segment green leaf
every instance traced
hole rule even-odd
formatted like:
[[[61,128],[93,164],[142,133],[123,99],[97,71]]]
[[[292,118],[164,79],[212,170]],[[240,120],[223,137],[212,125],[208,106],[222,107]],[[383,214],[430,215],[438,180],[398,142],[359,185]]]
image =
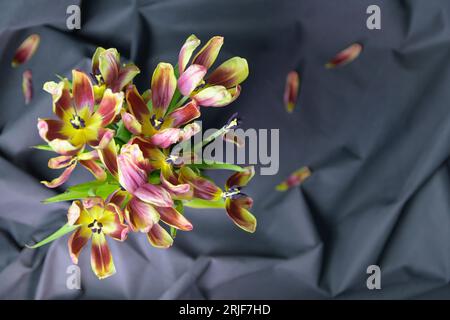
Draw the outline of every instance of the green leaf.
[[[175,239],[177,233],[177,229],[173,227],[170,227],[170,234],[173,239]]]
[[[88,197],[88,191],[67,191],[63,193],[46,199],[42,201],[42,202],[46,204],[50,203],[54,203],[58,202],[75,200],[80,199],[82,199]]]
[[[131,132],[128,131],[124,125],[123,121],[122,120],[118,122],[118,127],[115,138],[119,140],[121,142],[126,143],[130,140],[132,135]]]
[[[234,171],[241,172],[245,171],[245,169],[237,165],[226,163],[220,162],[216,162],[209,164],[204,162],[200,164],[192,164],[188,166],[193,167],[199,169],[208,170],[206,169],[219,170],[229,170]]]
[[[50,151],[54,152],[54,150],[48,145],[35,145],[37,146],[32,146],[32,148],[41,150]]]
[[[45,203],[51,203],[81,199],[89,197],[98,196],[105,199],[113,192],[120,188],[118,184],[114,182],[108,182],[108,178],[106,181],[100,181],[96,180],[84,183],[69,187],[67,191],[63,193],[47,199],[42,202]]]
[[[209,208],[216,209],[221,209],[225,208],[225,202],[222,200],[215,201],[211,201],[200,199],[194,199],[183,203],[185,204],[184,205],[184,206],[192,208],[201,209]]]
[[[34,249],[40,247],[57,239],[63,236],[68,233],[73,231],[79,227],[79,225],[70,225],[66,223],[66,224],[59,229],[55,232],[43,240],[32,246],[26,245],[27,248]]]
[[[160,170],[155,170],[150,173],[148,180],[149,183],[154,184],[160,184]]]

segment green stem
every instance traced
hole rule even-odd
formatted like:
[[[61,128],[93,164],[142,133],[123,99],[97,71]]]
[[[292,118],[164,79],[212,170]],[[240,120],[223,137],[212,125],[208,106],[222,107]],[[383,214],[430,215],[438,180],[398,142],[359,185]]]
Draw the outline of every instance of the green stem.
[[[201,149],[201,148],[217,138],[228,131],[229,129],[225,127],[223,127],[219,130],[218,130],[212,134],[202,141],[195,145],[194,146],[194,152],[195,152]]]

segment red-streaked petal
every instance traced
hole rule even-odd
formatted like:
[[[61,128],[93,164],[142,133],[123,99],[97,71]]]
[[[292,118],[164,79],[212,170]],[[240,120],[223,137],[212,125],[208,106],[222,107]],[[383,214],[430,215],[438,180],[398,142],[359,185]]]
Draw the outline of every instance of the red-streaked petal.
[[[168,63],[159,63],[155,70],[153,74],[151,83],[152,97],[153,109],[155,113],[157,118],[162,118],[165,114],[166,110],[170,103],[177,86],[177,82],[172,65]]]
[[[97,150],[91,150],[93,151],[85,152],[81,153],[77,155],[77,159],[80,160],[100,160],[99,155]]]
[[[192,97],[200,105],[206,107],[222,107],[227,105],[232,102],[233,98],[230,92],[223,86],[212,86],[201,90]]]
[[[224,42],[224,38],[220,36],[215,36],[210,39],[196,55],[193,59],[192,64],[197,64],[205,66],[208,70],[212,66],[216,59]]]
[[[179,178],[180,182],[190,184],[194,191],[194,197],[201,199],[208,200],[219,200],[222,194],[222,190],[216,185],[212,182],[202,177],[197,175],[194,171],[186,166],[184,166],[180,169]]]
[[[117,152],[117,150],[116,145],[114,139],[112,139],[106,147],[98,150],[98,154],[102,162],[108,170],[114,177],[118,176]]]
[[[308,178],[310,177],[311,173],[310,169],[307,167],[303,167],[295,171],[284,181],[276,186],[276,190],[281,191],[285,191],[289,189],[290,188],[298,186],[304,181]]]
[[[216,69],[211,73],[207,79],[208,84],[215,85],[221,85],[227,88],[235,87],[244,81],[248,77],[249,71],[247,60],[243,58],[239,57],[233,57],[223,63]]]
[[[115,131],[111,129],[100,128],[97,135],[97,139],[92,141],[87,141],[90,146],[99,150],[106,148],[113,139],[115,134]]]
[[[114,192],[115,193],[110,194],[106,200],[107,203],[112,203],[116,205],[120,208],[124,208],[123,207],[129,196],[129,193],[120,189]]]
[[[61,133],[61,129],[63,128],[64,124],[63,122],[59,120],[47,119],[38,119],[38,123],[37,127],[41,138],[47,142],[57,139],[65,140],[67,137]]]
[[[149,140],[153,145],[164,149],[170,146],[175,143],[184,141],[189,139],[200,131],[201,129],[197,123],[192,123],[187,125],[183,129],[175,128],[170,128],[164,129],[158,132],[152,136]]]
[[[138,188],[134,193],[135,196],[141,200],[159,207],[169,207],[173,206],[173,201],[168,191],[163,188],[162,186],[149,184],[147,183]]]
[[[25,104],[29,104],[30,103],[33,96],[32,74],[31,70],[27,70],[23,73],[22,82],[22,89],[24,97],[25,103]]]
[[[94,207],[97,207],[104,208],[105,204],[105,203],[101,197],[95,196],[96,197],[92,197],[84,198],[82,201],[83,207],[88,210]]]
[[[99,56],[107,49],[105,49],[101,47],[97,47],[97,48],[92,57],[91,62],[91,68],[92,74],[96,75],[100,74],[99,63]]]
[[[12,67],[16,67],[26,62],[32,57],[39,45],[40,41],[40,36],[37,34],[32,34],[26,38],[18,48],[16,51],[12,61]]]
[[[113,93],[109,88],[104,93],[104,94],[98,109],[96,112],[101,115],[102,119],[102,126],[108,126],[120,112],[122,107],[123,101],[123,93],[121,92],[117,93]]]
[[[48,162],[48,167],[52,169],[60,169],[68,167],[75,159],[71,156],[57,156],[59,157],[50,158]]]
[[[116,272],[112,256],[104,234],[102,233],[92,233],[91,264],[92,269],[96,275],[99,279],[103,279],[108,277],[112,275]]]
[[[180,51],[178,59],[179,74],[181,75],[184,71],[191,57],[194,50],[200,45],[200,40],[194,35],[192,35],[187,38]]]
[[[189,124],[184,127],[183,128],[180,133],[179,142],[185,141],[189,139],[201,131],[201,127],[196,123],[192,123],[190,124]]]
[[[173,245],[173,240],[169,233],[163,228],[158,224],[155,224],[152,228],[147,234],[148,239],[152,246],[156,247],[157,248],[168,248]]]
[[[55,188],[60,186],[66,182],[70,177],[77,164],[77,161],[74,161],[70,166],[66,168],[62,174],[58,177],[54,179],[50,182],[46,181],[41,181],[41,183],[42,183],[49,188]]]
[[[134,194],[137,189],[143,185],[147,183],[148,176],[147,173],[142,165],[144,160],[143,155],[138,145],[134,144],[132,145],[124,145],[119,156],[117,157],[119,182],[126,190],[132,194]]]
[[[191,101],[182,107],[177,109],[169,114],[166,118],[165,123],[169,123],[171,126],[176,128],[181,126],[192,121],[193,120],[198,118],[201,114],[198,105],[195,100],[191,100]]]
[[[140,135],[142,132],[142,126],[139,122],[132,114],[125,112],[123,112],[121,116],[123,121],[124,125],[128,131],[135,135]]]
[[[75,202],[74,200],[68,210],[67,216],[68,224],[71,225],[75,225],[77,222],[80,216],[83,209],[83,206],[81,202],[77,200]]]
[[[237,226],[246,231],[251,233],[255,232],[257,223],[256,219],[247,209],[251,208],[253,201],[250,197],[242,196],[235,199],[226,199],[226,210],[229,216]]]
[[[128,85],[134,78],[134,77],[140,73],[140,71],[138,67],[132,64],[120,68],[118,78],[114,82],[111,87],[113,91],[114,92],[118,92],[120,91]]]
[[[179,77],[178,82],[178,88],[182,95],[189,96],[192,92],[200,83],[203,79],[207,72],[207,68],[201,65],[193,64],[187,68],[185,72]]]
[[[179,141],[180,135],[182,130],[178,128],[168,128],[160,131],[153,135],[149,140],[153,145],[164,149]]]
[[[159,213],[160,217],[161,220],[168,225],[183,231],[191,231],[193,228],[192,224],[180,213],[175,209],[172,207],[158,207],[156,208]]]
[[[161,182],[162,185],[172,194],[176,196],[185,194],[190,192],[191,187],[188,183],[180,184],[174,184],[164,177],[163,170],[161,170],[160,178]]]
[[[48,141],[49,146],[57,153],[63,155],[71,155],[71,156],[75,155],[81,150],[82,150],[83,146],[77,146],[79,147],[74,146],[71,144],[66,140],[59,139],[55,139],[49,142]]]
[[[362,45],[358,43],[355,43],[350,46],[339,53],[324,66],[327,68],[334,68],[336,67],[345,65],[351,62],[357,58],[360,54],[362,50]]]
[[[288,73],[286,81],[284,96],[284,103],[286,108],[289,113],[293,112],[295,106],[297,102],[298,93],[299,89],[299,84],[300,82],[298,73],[296,71],[292,71]]]
[[[81,226],[72,233],[68,240],[68,246],[71,259],[74,264],[78,264],[78,258],[84,246],[86,245],[90,238],[92,233],[90,229],[86,227]]]
[[[123,223],[123,213],[119,206],[112,203],[108,203],[105,207],[104,213],[100,221],[103,224],[102,231],[107,235],[118,241],[125,241],[127,237],[129,230],[128,226]]]
[[[142,124],[146,121],[149,121],[150,112],[142,97],[141,96],[134,85],[127,89],[126,95],[126,99],[128,107],[132,115]]]
[[[69,80],[65,79],[58,83],[52,82],[46,82],[43,87],[44,90],[52,95],[53,108],[53,112],[62,120],[64,115],[67,110],[72,108],[72,98],[70,92],[70,85]]]
[[[119,75],[120,63],[120,56],[116,48],[110,48],[103,51],[98,55],[98,63],[99,70],[106,84],[110,87],[113,82],[117,79]]]
[[[154,224],[158,223],[159,219],[159,213],[152,205],[142,201],[136,198],[132,198],[129,202],[125,210],[125,219],[127,223],[134,232],[140,231],[146,233],[150,231]]]
[[[94,103],[95,103],[93,87],[90,79],[88,75],[83,72],[76,70],[72,70],[72,90],[73,100],[76,108],[79,110],[87,106],[92,113],[94,109]]]
[[[254,177],[255,171],[253,166],[249,166],[244,168],[244,171],[235,173],[228,178],[226,182],[226,186],[227,190],[234,187],[242,187],[247,185],[249,181]]]
[[[104,169],[94,160],[79,160],[80,164],[84,166],[87,170],[91,172],[97,180],[103,181],[106,180],[107,176],[107,175]]]

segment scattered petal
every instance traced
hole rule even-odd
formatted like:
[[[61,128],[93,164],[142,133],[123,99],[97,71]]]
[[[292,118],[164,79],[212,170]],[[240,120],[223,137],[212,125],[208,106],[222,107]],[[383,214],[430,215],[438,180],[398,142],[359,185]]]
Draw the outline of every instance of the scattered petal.
[[[286,83],[284,95],[284,101],[286,108],[289,113],[292,113],[297,102],[297,99],[299,90],[299,86],[300,82],[298,73],[295,71],[291,71],[290,73],[289,71],[286,81]]]
[[[303,167],[295,171],[283,182],[276,186],[276,190],[281,191],[285,191],[289,189],[290,188],[298,186],[304,181],[311,175],[311,170],[307,167]]]
[[[33,96],[32,74],[31,70],[27,70],[23,73],[22,88],[25,101],[25,104],[29,104],[30,103]]]
[[[12,67],[16,67],[28,61],[33,55],[37,49],[39,45],[40,41],[40,36],[36,34],[32,34],[23,41],[16,51],[12,62]]]
[[[350,46],[337,54],[334,58],[325,65],[326,68],[333,68],[346,65],[356,59],[360,54],[362,50],[362,45],[358,43],[355,43]]]

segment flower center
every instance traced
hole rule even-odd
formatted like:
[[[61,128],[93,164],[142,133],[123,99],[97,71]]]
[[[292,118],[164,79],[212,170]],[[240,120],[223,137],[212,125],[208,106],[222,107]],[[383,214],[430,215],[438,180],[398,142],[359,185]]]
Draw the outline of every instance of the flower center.
[[[164,121],[164,119],[162,118],[157,119],[155,115],[153,115],[150,120],[150,122],[155,129],[158,130],[160,129]]]
[[[100,234],[102,231],[103,224],[95,219],[94,220],[94,221],[88,225],[88,228],[90,228],[92,232],[92,233],[96,233]]]
[[[234,188],[230,188],[228,191],[224,191],[222,194],[222,196],[224,199],[229,198],[233,199],[241,195],[241,187],[233,187]]]
[[[78,115],[73,115],[72,119],[70,121],[71,124],[74,129],[86,128],[85,127],[85,121]]]

